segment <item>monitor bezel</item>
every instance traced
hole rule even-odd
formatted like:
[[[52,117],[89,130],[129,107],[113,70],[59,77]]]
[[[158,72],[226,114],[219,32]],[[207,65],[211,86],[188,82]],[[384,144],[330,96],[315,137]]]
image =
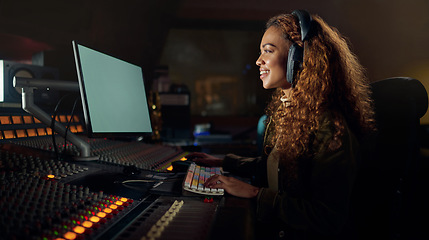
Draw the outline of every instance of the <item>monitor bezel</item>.
[[[142,78],[144,90],[145,98],[145,102],[148,106],[148,95],[146,91],[146,87],[144,83],[143,72],[142,68],[139,66],[130,62],[124,60],[118,57],[95,48],[77,41],[73,39],[72,44],[73,50],[79,88],[82,106],[84,120],[86,129],[86,133],[89,138],[103,138],[128,137],[133,138],[143,136],[150,136],[153,130],[151,124],[150,113],[150,109],[147,105],[151,132],[138,131],[140,132],[114,132],[110,131],[100,132],[94,132],[92,126],[91,116],[89,112],[89,107],[87,97],[87,92],[85,88],[83,73],[82,71],[81,58],[78,47],[79,45],[90,49],[108,56],[138,67],[139,67],[142,72]]]

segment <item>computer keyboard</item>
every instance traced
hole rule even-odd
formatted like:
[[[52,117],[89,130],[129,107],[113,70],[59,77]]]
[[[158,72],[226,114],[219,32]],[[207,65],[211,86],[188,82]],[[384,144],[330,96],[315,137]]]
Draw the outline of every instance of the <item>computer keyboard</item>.
[[[222,171],[220,167],[206,167],[200,166],[194,163],[191,163],[188,169],[187,174],[184,180],[183,185],[183,189],[191,192],[206,195],[224,195],[224,189],[210,188],[205,187],[204,184],[207,179],[215,174],[222,175]]]

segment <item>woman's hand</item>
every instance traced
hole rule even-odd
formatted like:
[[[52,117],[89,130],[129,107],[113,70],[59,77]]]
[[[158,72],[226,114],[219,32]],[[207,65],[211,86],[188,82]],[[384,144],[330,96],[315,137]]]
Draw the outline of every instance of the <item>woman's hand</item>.
[[[248,198],[252,198],[257,196],[259,191],[259,188],[244,182],[232,177],[229,177],[221,175],[214,175],[207,180],[206,181],[204,185],[207,187],[212,188],[221,188],[223,189],[230,194],[239,197]]]
[[[215,157],[205,153],[199,152],[195,152],[187,155],[184,157],[195,162],[198,164],[199,164],[211,167],[218,167],[222,166],[222,159]]]

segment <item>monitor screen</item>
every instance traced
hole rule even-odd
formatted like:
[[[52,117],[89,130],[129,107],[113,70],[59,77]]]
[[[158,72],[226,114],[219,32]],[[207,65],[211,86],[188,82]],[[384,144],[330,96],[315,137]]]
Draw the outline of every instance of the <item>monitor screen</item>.
[[[135,136],[141,134],[146,134],[152,132],[148,106],[145,90],[142,71],[140,67],[106,54],[95,50],[73,41],[73,47],[83,108],[85,122],[89,137],[124,136]]]

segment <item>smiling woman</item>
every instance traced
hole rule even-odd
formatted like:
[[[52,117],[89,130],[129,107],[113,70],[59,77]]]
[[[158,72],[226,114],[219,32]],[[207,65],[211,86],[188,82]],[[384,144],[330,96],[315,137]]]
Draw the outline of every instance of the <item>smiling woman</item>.
[[[205,185],[214,188],[223,188],[228,193],[239,197],[255,199],[256,205],[258,239],[275,239],[279,238],[296,239],[350,239],[341,235],[348,218],[349,201],[361,156],[359,147],[365,136],[373,131],[374,123],[372,103],[370,99],[370,89],[362,68],[355,55],[351,52],[345,39],[337,30],[329,26],[318,15],[310,15],[305,11],[299,10],[289,14],[278,15],[269,20],[260,44],[261,53],[256,62],[264,88],[269,89],[276,89],[266,110],[267,116],[264,144],[264,151],[261,157],[251,158],[228,154],[222,159],[202,153],[195,153],[187,155],[195,161],[213,166],[220,165],[228,172],[254,179],[252,185],[230,176],[215,175],[207,180]]]

